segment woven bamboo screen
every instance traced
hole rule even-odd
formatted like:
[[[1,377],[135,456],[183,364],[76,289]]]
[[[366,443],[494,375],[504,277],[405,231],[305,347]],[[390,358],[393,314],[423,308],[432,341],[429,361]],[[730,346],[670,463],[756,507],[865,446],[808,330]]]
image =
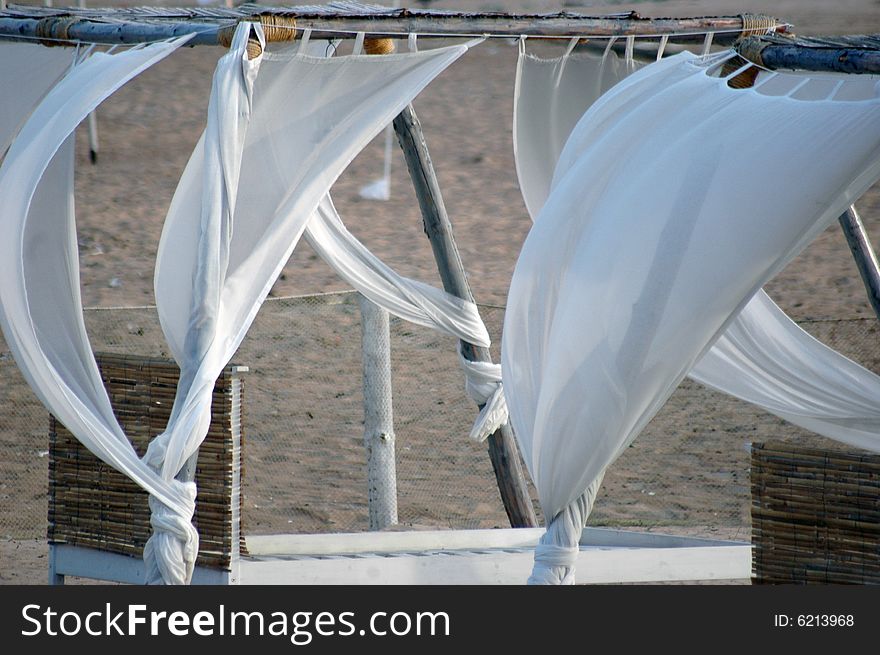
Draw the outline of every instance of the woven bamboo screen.
[[[140,557],[151,532],[147,494],[128,478],[99,460],[80,444],[60,422],[50,416],[49,447],[49,481],[48,538],[51,543],[63,543]],[[199,566],[229,570],[231,559],[244,550],[240,519],[240,477],[243,389],[238,367],[228,367],[215,385],[212,406],[212,420],[208,434],[199,451],[196,478],[198,493],[194,522],[200,537]],[[174,398],[179,372],[174,361],[122,355],[98,354],[97,360],[117,418],[139,455],[143,456],[150,439],[163,431],[167,423]]]
[[[880,456],[792,447],[788,444],[753,444],[751,460],[752,502],[753,581],[757,583],[832,584],[880,584]]]

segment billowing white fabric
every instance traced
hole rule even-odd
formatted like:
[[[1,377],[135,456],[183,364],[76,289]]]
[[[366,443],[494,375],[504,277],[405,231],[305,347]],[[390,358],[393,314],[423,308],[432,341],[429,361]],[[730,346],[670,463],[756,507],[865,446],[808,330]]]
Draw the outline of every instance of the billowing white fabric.
[[[424,283],[400,276],[372,253],[346,229],[328,194],[321,201],[315,213],[306,226],[304,237],[317,254],[335,270],[340,277],[373,302],[395,315],[416,324],[431,328],[480,346],[490,346],[490,338],[475,304],[458,298]]]
[[[819,342],[799,327],[764,293],[758,293],[688,375],[696,381],[757,405],[802,428],[863,449],[880,452],[880,377]]]
[[[526,53],[525,41],[521,41],[514,92],[513,141],[516,168],[523,199],[533,220],[539,213],[549,193],[554,169],[569,135],[586,110],[605,92],[636,69],[638,65],[632,60],[623,60],[610,50],[603,55],[585,52],[567,53],[558,58],[546,59]]]
[[[395,315],[411,322],[428,327],[473,344],[488,347],[491,341],[476,305],[420,282],[399,275],[374,255],[346,229],[327,194],[307,225],[304,235],[314,250],[345,280],[373,302]],[[469,436],[476,441],[483,441],[509,420],[501,379],[501,367],[497,364],[470,361],[460,355],[460,363],[466,378],[465,390],[468,396],[483,408],[474,423]]]
[[[475,305],[424,284],[398,275],[378,259],[345,228],[326,191],[356,153],[433,78],[474,43],[415,54],[375,57],[363,56],[326,59],[301,53],[266,54],[255,85],[253,114],[233,113],[217,124],[227,126],[218,132],[246,134],[243,148],[227,147],[205,156],[211,126],[197,146],[181,180],[163,231],[156,272],[156,293],[160,319],[176,358],[184,328],[178,314],[191,291],[179,283],[197,263],[192,253],[200,231],[195,220],[199,203],[206,202],[197,194],[201,179],[212,179],[216,170],[241,169],[241,182],[226,196],[238,199],[234,213],[248,219],[232,231],[227,251],[218,258],[226,263],[226,278],[209,285],[221,298],[214,317],[213,369],[207,368],[203,377],[207,382],[233,354],[269,288],[302,234],[319,254],[339,275],[371,300],[396,315],[478,345],[488,346],[491,340]],[[480,414],[471,435],[485,439],[507,418],[496,400]],[[188,450],[164,459],[182,463]],[[320,42],[307,47],[311,52],[327,52]],[[500,367],[493,388],[500,395]],[[210,401],[209,390],[204,388],[205,403]],[[177,359],[186,370],[185,357]],[[229,89],[214,89],[218,93],[229,93]]]
[[[873,399],[880,398],[880,377],[819,342],[799,328],[761,289],[737,316],[724,335],[695,366],[688,376],[707,386],[754,404],[795,424],[833,439],[871,450],[880,450],[880,410]],[[579,118],[606,90],[625,77],[634,66],[622,66],[610,52],[611,62],[605,66],[603,57],[589,54],[546,60],[527,55],[521,49],[518,64],[514,111],[514,147],[522,192],[531,216],[535,218],[546,200],[562,146]],[[851,80],[850,84],[857,90],[872,83]]]
[[[190,396],[210,402],[210,384],[233,355],[323,196],[351,160],[430,80],[467,50],[467,46],[454,46],[416,55],[356,56],[326,59],[293,52],[265,53],[253,84],[250,118],[232,111],[209,121],[208,128],[195,149],[181,179],[167,216],[157,256],[155,287],[159,317],[172,353],[184,372],[195,364],[184,345],[189,330],[189,310],[197,293],[213,299],[216,306],[201,319],[210,322],[211,339],[197,378],[204,381]],[[197,447],[201,439],[179,439],[168,438],[165,467],[177,470]],[[190,285],[180,282],[193,279],[205,260],[223,262],[215,279]],[[247,93],[241,89],[215,89],[213,107],[222,106],[230,95]],[[199,245],[202,233],[210,230],[222,235],[215,245],[221,250],[211,255],[214,246]],[[241,176],[235,181],[229,173],[225,187],[211,190],[208,185],[228,168]],[[232,134],[238,134],[242,143],[228,144]],[[225,227],[207,226],[223,217]],[[209,202],[213,216],[207,224]],[[201,214],[203,226],[193,219]],[[231,228],[234,215],[241,218]]]
[[[475,303],[463,300],[425,284],[399,275],[372,253],[352,234],[346,229],[328,193],[322,200],[306,227],[303,236],[321,258],[346,281],[374,303],[400,318],[437,330],[466,342],[485,347],[490,345],[490,338]],[[500,364],[470,361],[463,357],[459,349],[460,364],[466,378],[465,389],[468,396],[482,408],[473,425],[469,437],[481,443],[508,421],[507,407],[502,385]],[[390,138],[392,130],[389,125],[386,129],[385,180],[390,179]],[[308,46],[309,54],[321,56],[329,51],[321,42]],[[411,37],[410,52],[418,51]]]
[[[4,89],[3,99],[0,103],[0,159],[4,155],[15,136],[37,104],[70,68],[73,62],[76,52],[74,48],[48,47],[36,44],[11,42],[0,42],[0,61],[4,62],[0,70],[0,89]]]
[[[754,294],[880,176],[880,131],[874,129],[880,114],[876,91],[860,100],[844,100],[840,93],[849,81],[802,76],[787,87],[783,83],[795,76],[775,75],[771,84],[736,90],[706,72],[730,54],[701,58],[685,53],[643,68],[606,93],[581,119],[560,156],[551,193],[525,243],[512,280],[505,323],[502,361],[512,422],[546,515],[560,521],[616,456],[658,411],[677,385]]]
[[[0,168],[0,255],[7,273],[0,278],[0,324],[22,374],[41,401],[90,451],[134,480],[177,516],[192,516],[194,487],[161,477],[140,459],[115,419],[85,332],[78,281],[78,254],[73,211],[72,184],[72,132],[87,114],[128,80],[165,57],[188,40],[190,36],[112,54],[94,53],[75,66],[43,99],[24,124]],[[45,184],[39,185],[45,170],[48,174]]]
[[[254,87],[254,102],[241,158],[241,172],[234,214],[242,217],[232,232],[225,281],[221,289],[214,347],[231,357],[326,191],[357,153],[438,74],[467,50],[467,44],[413,54],[319,58],[292,52],[265,54]],[[158,255],[155,284],[160,319],[175,359],[185,360],[183,344],[193,289],[179,281],[192,279],[197,263],[199,224],[191,218],[201,213],[203,181],[214,176],[222,162],[205,159],[205,137],[201,138],[179,183],[166,220]]]
[[[262,26],[245,22],[237,27],[228,53],[218,61],[213,78],[204,143],[205,159],[210,162],[222,162],[203,182],[198,242],[195,253],[197,264],[188,279],[192,285],[191,304],[182,317],[186,322],[186,329],[182,336],[182,354],[176,357],[180,368],[180,376],[169,421],[164,432],[151,440],[144,460],[168,479],[173,479],[204,439],[210,426],[212,395],[216,380],[229,360],[222,349],[216,347],[219,334],[220,293],[227,271],[233,227],[232,207],[235,203],[240,171],[239,163],[246,132],[241,126],[240,117],[247,117],[251,111],[254,82],[263,57],[248,58],[247,45],[252,27],[260,44],[265,45]],[[178,580],[175,568],[197,556],[198,535],[193,546],[191,516],[184,517],[163,506],[156,498],[150,498],[152,534],[144,550],[148,582]],[[195,501],[194,487],[191,500]]]

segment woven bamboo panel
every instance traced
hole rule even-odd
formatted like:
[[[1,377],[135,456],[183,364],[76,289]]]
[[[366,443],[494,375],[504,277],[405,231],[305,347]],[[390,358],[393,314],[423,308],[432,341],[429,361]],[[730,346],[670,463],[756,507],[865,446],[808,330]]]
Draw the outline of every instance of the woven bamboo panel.
[[[63,543],[140,557],[150,532],[148,494],[128,478],[94,456],[54,417],[50,417],[49,446],[49,485],[48,538],[51,543]],[[227,368],[214,388],[210,430],[199,451],[196,478],[198,493],[194,522],[200,537],[199,566],[229,570],[231,558],[244,550],[240,519],[240,478],[243,384],[235,369]],[[96,358],[117,418],[139,455],[143,456],[151,438],[163,431],[168,421],[175,394],[179,371],[174,361],[113,354],[98,354]]]
[[[753,444],[751,460],[753,570],[753,583],[821,584],[880,584],[880,455],[854,454],[793,447],[788,444]]]

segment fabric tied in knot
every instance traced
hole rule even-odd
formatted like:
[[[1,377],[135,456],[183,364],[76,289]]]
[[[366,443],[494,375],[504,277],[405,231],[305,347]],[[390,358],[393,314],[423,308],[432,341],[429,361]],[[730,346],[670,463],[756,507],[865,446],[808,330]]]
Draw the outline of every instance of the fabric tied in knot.
[[[488,362],[478,362],[469,360],[464,357],[459,346],[459,357],[461,366],[465,374],[465,389],[468,397],[475,401],[482,408],[470,432],[470,438],[478,442],[483,442],[492,434],[508,422],[509,416],[507,402],[503,390],[501,365]]]
[[[587,490],[554,516],[536,547],[533,571],[528,581],[528,585],[575,585],[575,568],[582,531],[604,476],[604,473],[591,483]]]
[[[190,584],[199,548],[199,535],[192,523],[195,508],[196,486],[194,482],[180,482],[175,480],[171,482],[179,492],[179,499],[185,510],[171,508],[150,494],[149,501],[153,533],[145,545],[143,555],[146,567],[146,584],[184,585]]]
[[[528,585],[575,585],[575,565],[579,550],[578,546],[572,547],[561,546],[547,543],[542,542],[535,548],[534,567],[528,581]]]

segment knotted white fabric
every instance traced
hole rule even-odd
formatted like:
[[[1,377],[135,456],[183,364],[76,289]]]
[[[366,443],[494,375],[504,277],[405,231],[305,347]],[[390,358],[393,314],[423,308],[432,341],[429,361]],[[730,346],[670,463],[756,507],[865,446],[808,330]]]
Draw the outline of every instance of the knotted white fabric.
[[[27,119],[8,151],[0,171],[0,257],[7,273],[0,277],[0,324],[7,342],[25,379],[46,407],[94,454],[128,476],[149,492],[171,512],[189,522],[192,515],[191,490],[181,483],[162,477],[139,458],[115,418],[90,347],[84,325],[78,279],[78,252],[73,210],[72,183],[72,131],[93,109],[123,84],[162,59],[190,39],[191,35],[113,54],[93,53],[75,66],[42,100]],[[184,582],[189,573],[185,572],[174,581]],[[49,176],[40,184],[45,171]],[[30,83],[24,79],[22,89]]]
[[[458,349],[460,365],[465,374],[466,383],[465,388],[467,395],[482,408],[472,428],[469,436],[474,441],[483,442],[497,430],[508,423],[509,415],[506,399],[502,382],[502,370],[500,364],[468,360],[463,354],[460,345]]]
[[[150,521],[153,532],[144,547],[143,557],[145,564],[145,579],[148,584],[187,584],[191,581],[199,549],[199,535],[192,522],[192,518],[194,514],[197,489],[195,482],[182,482],[172,479],[171,484],[176,488],[179,503],[184,506],[182,510],[165,504],[152,494],[148,497],[151,512]]]
[[[575,585],[575,567],[579,549],[579,544],[584,525],[591,511],[604,475],[600,474],[598,478],[592,482],[587,491],[570,504],[551,521],[535,549],[534,566],[527,584],[534,585]]]
[[[700,59],[686,53],[650,65],[618,84],[583,116],[561,154],[551,193],[523,247],[512,282],[505,322],[502,362],[512,422],[546,515],[558,520],[656,413],[681,380],[768,278],[775,274],[880,176],[880,131],[866,128],[880,119],[880,103],[875,92],[854,101],[839,93],[850,81],[832,76],[774,76],[774,85],[735,90],[711,74],[730,53]],[[577,543],[555,542],[568,548]]]

